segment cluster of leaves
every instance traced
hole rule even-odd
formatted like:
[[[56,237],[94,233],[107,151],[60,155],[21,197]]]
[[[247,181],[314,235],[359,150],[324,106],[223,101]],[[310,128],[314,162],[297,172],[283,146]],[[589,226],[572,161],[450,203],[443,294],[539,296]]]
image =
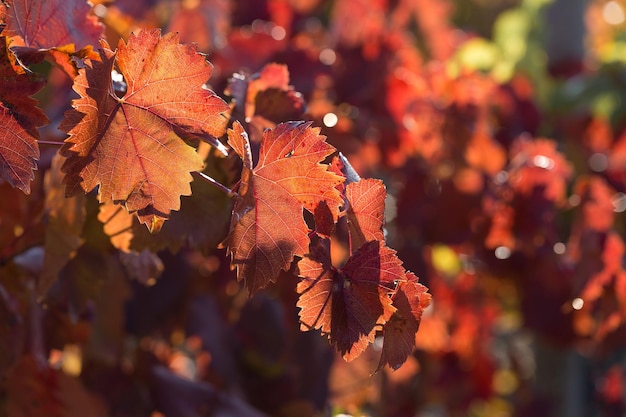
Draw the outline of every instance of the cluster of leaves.
[[[622,0],[575,2],[585,12],[589,40],[596,54],[563,57],[561,51],[577,50],[558,35],[547,55],[542,37],[547,28],[577,29],[558,12],[559,2],[531,0],[493,2],[438,0],[131,0],[63,1],[7,0],[0,2],[0,280],[2,404],[10,415],[271,415],[313,415],[331,403],[342,412],[413,415],[423,410],[445,409],[448,415],[565,415],[574,407],[605,416],[623,415],[623,353],[626,313],[625,230],[619,214],[625,210],[623,59],[618,53],[625,24],[605,17],[626,4]],[[589,395],[567,398],[574,391],[541,382],[571,373],[597,382],[571,380]],[[556,358],[586,354],[573,373]],[[327,343],[307,329],[323,332],[345,363],[335,361]]]
[[[164,267],[153,248],[178,250],[184,247],[212,250],[221,239],[237,275],[252,296],[287,273],[300,275],[298,307],[303,330],[320,329],[346,360],[357,358],[381,331],[385,341],[379,366],[399,367],[412,354],[422,313],[431,297],[415,275],[405,270],[395,251],[386,246],[383,230],[386,193],[382,182],[360,178],[343,155],[324,162],[337,151],[311,122],[287,120],[303,118],[304,99],[290,85],[286,66],[272,63],[253,76],[235,73],[225,91],[233,98],[230,105],[206,86],[214,68],[193,44],[181,44],[177,33],[162,35],[160,29],[138,29],[119,40],[115,51],[104,38],[104,28],[85,1],[64,2],[6,1],[0,7],[2,27],[2,120],[0,172],[7,184],[30,195],[35,172],[42,168],[40,144],[63,144],[45,174],[42,212],[46,217],[39,233],[29,230],[15,231],[2,242],[5,280],[22,279],[23,292],[13,293],[4,282],[5,302],[19,320],[39,315],[39,303],[67,297],[61,276],[85,279],[81,258],[102,257],[90,244],[94,217],[103,223],[103,229],[128,276],[149,285]],[[43,88],[47,75],[31,71],[46,60],[70,79],[75,97],[57,127],[69,136],[63,142],[40,140],[39,130],[51,123],[32,96]],[[2,371],[21,372],[29,378],[43,371],[63,386],[65,375],[45,366],[48,344],[40,340],[28,348],[10,347],[14,355],[29,354],[16,361],[7,360]],[[333,266],[329,242],[339,221],[348,223],[350,256],[342,267]],[[191,192],[192,173],[234,200],[228,234],[222,235],[229,220],[209,218],[232,208],[210,192]],[[40,407],[35,412],[58,413],[56,402],[30,405],[8,390],[8,408],[15,415],[28,412],[24,407]],[[227,186],[209,176],[211,164],[230,165],[230,170],[218,169]],[[89,210],[85,193],[97,191],[98,213]],[[40,338],[40,325],[26,330],[25,340]],[[181,195],[196,199],[194,208],[181,207]],[[18,293],[31,300],[31,306],[14,302]],[[201,233],[194,232],[195,223],[210,223]],[[142,224],[151,234],[164,233],[162,241],[147,234]],[[229,155],[234,152],[242,161],[240,173],[237,160]],[[71,390],[60,386],[61,396]],[[228,147],[219,140],[227,135]]]

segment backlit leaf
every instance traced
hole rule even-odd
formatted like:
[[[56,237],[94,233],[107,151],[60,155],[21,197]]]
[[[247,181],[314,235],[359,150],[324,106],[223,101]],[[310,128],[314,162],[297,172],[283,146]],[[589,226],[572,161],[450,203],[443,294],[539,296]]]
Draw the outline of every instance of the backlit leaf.
[[[70,135],[61,151],[68,158],[63,167],[67,194],[71,196],[81,189],[87,192],[98,186],[100,203],[112,202],[125,205],[129,212],[136,212],[140,220],[152,232],[158,232],[171,211],[180,209],[180,195],[190,195],[191,172],[202,169],[203,162],[194,149],[184,142],[188,137],[206,135],[217,137],[223,133],[227,121],[221,113],[227,110],[227,105],[211,91],[202,87],[212,73],[211,65],[195,49],[194,45],[179,45],[176,33],[161,37],[158,29],[131,35],[127,44],[120,40],[117,53],[111,51],[105,41],[100,52],[101,61],[87,60],[86,67],[75,80],[74,89],[81,97],[73,102],[74,109],[69,111],[60,127]],[[111,73],[115,65],[124,78],[126,90],[122,98],[115,94]]]
[[[336,149],[326,143],[318,128],[312,128],[309,123],[291,122],[278,125],[275,129],[266,131],[261,144],[259,161],[253,170],[248,137],[239,122],[229,132],[229,143],[244,162],[239,191],[233,211],[230,234],[223,243],[232,258],[232,266],[237,268],[238,279],[245,279],[247,288],[253,293],[276,279],[281,269],[287,270],[295,255],[301,256],[308,252],[309,230],[303,218],[303,208],[313,212],[323,201],[336,219],[343,201],[335,186],[341,182],[342,178],[331,172],[321,162]]]
[[[17,45],[40,49],[45,49],[72,44],[77,50],[89,45],[97,45],[99,39],[103,33],[103,28],[96,17],[90,14],[91,8],[85,0],[50,0],[42,1],[20,0],[7,0],[8,7],[0,3],[0,20],[5,20],[7,26],[4,31],[4,35],[12,37],[18,37]]]
[[[383,332],[384,339],[382,352],[379,364],[378,369],[385,365],[389,365],[393,369],[399,368],[413,351],[415,347],[415,339],[420,323],[423,311],[430,305],[431,299],[431,295],[427,293],[427,288],[418,282],[418,278],[413,274],[409,272],[407,275],[408,281],[399,283],[397,292],[393,295],[393,305],[397,310],[385,325]]]
[[[392,303],[391,295],[395,292],[397,283],[406,281],[406,272],[395,252],[378,241],[372,241],[365,244],[351,256],[343,268],[337,270],[331,265],[328,256],[316,254],[298,261],[299,274],[302,279],[297,288],[300,295],[297,305],[300,310],[301,330],[321,329],[322,333],[329,335],[330,343],[335,346],[345,359],[349,361],[357,357],[374,339],[378,326],[388,321],[396,310]]]
[[[347,214],[350,237],[351,249],[352,253],[369,241],[376,240],[384,241],[383,226],[386,191],[382,181],[374,179],[361,179],[360,181],[348,184],[346,188],[346,197],[349,203]]]

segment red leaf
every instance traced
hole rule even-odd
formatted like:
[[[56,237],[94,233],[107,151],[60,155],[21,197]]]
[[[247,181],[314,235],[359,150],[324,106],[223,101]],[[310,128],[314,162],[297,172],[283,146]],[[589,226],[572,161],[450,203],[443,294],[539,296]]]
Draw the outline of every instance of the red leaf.
[[[36,107],[36,100],[29,97],[42,88],[44,83],[34,79],[21,68],[15,64],[15,58],[7,47],[7,38],[1,35],[0,40],[0,173],[11,185],[20,189],[26,193],[30,194],[30,182],[34,177],[33,172],[36,168],[36,161],[40,155],[37,140],[39,136],[37,127],[48,123],[48,119],[42,111]]]
[[[336,150],[325,142],[325,136],[319,135],[319,128],[312,128],[310,123],[290,122],[278,125],[275,129],[264,132],[258,165],[252,170],[252,159],[248,137],[239,122],[228,132],[229,143],[244,162],[240,188],[233,211],[230,234],[222,244],[227,247],[232,259],[232,265],[237,268],[238,279],[244,279],[251,294],[275,281],[281,269],[287,270],[295,255],[302,256],[308,252],[309,239],[308,234],[309,230],[303,218],[303,208],[312,212],[324,201],[336,218],[343,200],[335,187],[343,179],[331,172],[320,162]]]
[[[158,30],[141,32],[129,38],[128,44],[120,41],[117,54],[108,49],[105,41],[100,52],[101,62],[89,60],[74,82],[74,89],[81,97],[73,102],[74,109],[69,111],[60,127],[71,135],[60,152],[69,158],[63,166],[67,195],[75,194],[81,188],[87,192],[99,185],[99,202],[123,203],[130,212],[137,212],[139,219],[152,232],[158,232],[171,211],[180,209],[180,195],[190,195],[191,171],[201,170],[203,162],[194,149],[186,144],[184,139],[191,135],[221,136],[227,120],[221,113],[228,109],[226,103],[209,90],[202,87],[212,74],[211,66],[195,49],[194,45],[179,45],[176,33],[161,37]],[[111,74],[116,64],[128,85],[124,96],[120,99],[114,90]]]
[[[236,109],[234,113],[239,120],[244,120],[250,124],[251,141],[256,142],[265,127],[274,128],[276,123],[301,119],[304,111],[304,101],[302,95],[294,90],[294,87],[289,85],[289,73],[286,65],[271,63],[264,66],[261,71],[251,76],[239,73],[235,74],[230,80],[225,93],[232,96],[236,104]],[[259,135],[255,135],[254,128],[258,129]]]
[[[398,369],[406,360],[413,351],[415,347],[415,337],[419,327],[423,311],[429,306],[432,298],[426,287],[418,283],[418,279],[413,273],[407,272],[408,281],[399,283],[398,289],[393,298],[393,305],[397,310],[385,325],[383,332],[384,339],[382,352],[378,368],[379,369],[388,364],[392,369]]]
[[[386,191],[382,181],[374,179],[361,179],[360,181],[348,184],[346,188],[346,197],[349,203],[347,215],[350,238],[351,252],[355,252],[368,241],[377,240],[384,241],[383,226]]]
[[[0,3],[0,20],[5,20],[7,26],[4,31],[4,35],[11,37],[19,37],[15,45],[38,49],[45,49],[64,46],[72,43],[77,51],[88,45],[96,45],[103,34],[103,27],[95,16],[90,15],[91,8],[85,0],[51,0],[41,1],[19,0],[7,0],[8,7]]]
[[[321,329],[322,333],[329,335],[330,343],[335,346],[347,361],[354,359],[374,340],[377,326],[386,323],[396,310],[390,296],[395,290],[397,282],[406,281],[406,273],[395,251],[378,241],[372,241],[365,244],[351,256],[343,268],[337,270],[332,267],[327,256],[315,256],[305,258],[298,262],[299,275],[302,279],[297,288],[300,297],[297,304],[300,309],[301,330]]]

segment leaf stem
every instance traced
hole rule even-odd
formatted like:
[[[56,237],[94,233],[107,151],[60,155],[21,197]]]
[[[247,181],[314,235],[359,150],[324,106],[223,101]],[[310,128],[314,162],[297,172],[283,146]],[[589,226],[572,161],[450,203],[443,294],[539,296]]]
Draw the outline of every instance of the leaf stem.
[[[194,171],[194,173],[200,176],[200,178],[208,182],[224,192],[231,198],[237,196],[237,193],[222,184],[211,177],[199,171]]]
[[[61,146],[64,145],[65,142],[50,141],[42,140],[37,140],[38,144],[43,145]]]

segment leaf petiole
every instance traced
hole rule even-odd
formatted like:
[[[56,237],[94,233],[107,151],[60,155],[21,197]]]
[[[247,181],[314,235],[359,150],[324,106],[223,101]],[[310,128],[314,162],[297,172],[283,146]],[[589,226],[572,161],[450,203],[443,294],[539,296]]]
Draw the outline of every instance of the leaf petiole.
[[[204,180],[215,186],[219,189],[223,191],[230,197],[236,197],[238,194],[234,191],[225,186],[211,177],[203,173],[198,171],[196,171],[192,172],[198,175]]]
[[[65,144],[65,142],[51,141],[41,140],[39,140],[37,141],[39,145],[46,145],[57,146],[61,146]]]

